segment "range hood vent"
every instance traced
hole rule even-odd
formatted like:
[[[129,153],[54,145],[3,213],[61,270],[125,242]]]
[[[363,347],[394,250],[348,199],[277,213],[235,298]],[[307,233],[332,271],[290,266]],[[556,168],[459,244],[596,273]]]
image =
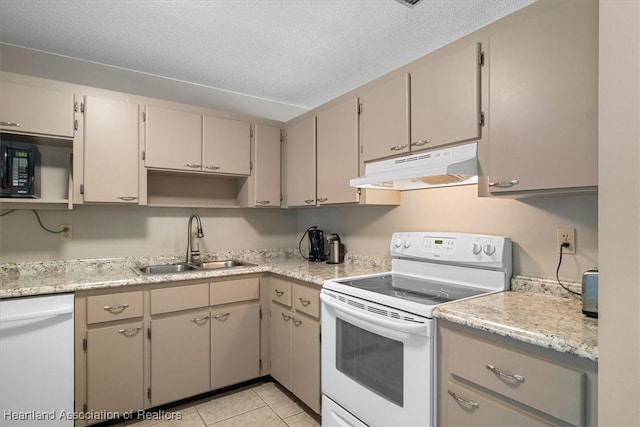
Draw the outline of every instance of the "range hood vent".
[[[428,151],[392,159],[370,162],[365,165],[365,176],[350,179],[350,187],[365,188],[395,190],[409,190],[449,186],[477,184],[477,172],[478,168],[477,155],[477,142],[442,149]]]

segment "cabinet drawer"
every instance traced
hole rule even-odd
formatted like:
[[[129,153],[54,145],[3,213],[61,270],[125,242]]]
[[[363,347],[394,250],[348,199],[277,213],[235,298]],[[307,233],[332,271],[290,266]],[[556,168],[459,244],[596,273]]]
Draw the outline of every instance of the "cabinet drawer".
[[[143,315],[143,291],[132,292],[104,295],[87,297],[87,323],[89,324],[140,317]]]
[[[294,290],[293,306],[297,310],[305,313],[316,318],[319,318],[320,307],[319,304],[319,289],[300,285],[295,285]]]
[[[243,301],[254,300],[259,299],[259,278],[247,278],[243,279],[214,283],[210,284],[210,305],[217,305]]]
[[[452,374],[473,382],[488,389],[574,425],[585,425],[585,400],[586,396],[585,373],[488,343],[472,339],[459,334],[453,333],[450,341],[449,368]]]
[[[290,307],[292,299],[291,296],[291,283],[280,279],[274,278],[270,278],[270,294],[272,300],[284,305]]]
[[[521,427],[536,426],[543,426],[548,425],[518,410],[500,402],[492,399],[481,393],[473,391],[456,383],[448,381],[447,394],[441,397],[447,402],[443,406],[445,409],[447,422],[444,423],[445,426],[459,427],[464,426],[492,426],[497,427],[501,426],[508,427],[517,426]]]
[[[152,315],[196,308],[205,307],[209,305],[209,283],[168,288],[164,289],[156,289],[151,291],[151,313]]]

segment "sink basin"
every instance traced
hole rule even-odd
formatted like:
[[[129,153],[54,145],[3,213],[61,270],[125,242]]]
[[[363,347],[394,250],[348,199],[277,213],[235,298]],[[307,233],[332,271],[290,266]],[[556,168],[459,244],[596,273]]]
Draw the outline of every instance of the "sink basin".
[[[140,267],[134,270],[143,274],[166,274],[184,272],[198,270],[198,267],[192,264],[186,263],[176,263],[174,264],[156,265]]]
[[[147,266],[134,268],[134,271],[139,274],[166,274],[205,270],[225,269],[244,266],[254,266],[255,264],[245,262],[231,259],[226,260],[211,261],[198,265],[187,263],[179,263]]]
[[[227,260],[222,260],[205,262],[199,267],[205,270],[216,269],[221,269],[237,267],[244,266],[254,266],[255,264],[245,262],[231,259]]]

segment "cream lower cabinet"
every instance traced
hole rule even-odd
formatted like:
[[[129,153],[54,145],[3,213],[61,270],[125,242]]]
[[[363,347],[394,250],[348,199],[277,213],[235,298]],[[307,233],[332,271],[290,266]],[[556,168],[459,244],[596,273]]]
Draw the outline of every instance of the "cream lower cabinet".
[[[447,426],[570,426],[593,426],[597,424],[597,366],[595,362],[477,330],[439,320],[438,391],[438,425]]]
[[[319,308],[319,289],[312,287],[271,277],[272,300],[270,309],[271,376],[294,394],[315,412],[320,413],[321,392],[320,387],[320,331]],[[283,292],[290,292],[291,299],[280,299],[276,297]]]

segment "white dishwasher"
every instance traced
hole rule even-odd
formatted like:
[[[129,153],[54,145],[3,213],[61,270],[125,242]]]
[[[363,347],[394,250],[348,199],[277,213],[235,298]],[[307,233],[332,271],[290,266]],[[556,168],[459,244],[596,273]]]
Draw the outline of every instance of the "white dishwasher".
[[[0,426],[73,426],[74,396],[74,294],[6,299],[0,301]]]

